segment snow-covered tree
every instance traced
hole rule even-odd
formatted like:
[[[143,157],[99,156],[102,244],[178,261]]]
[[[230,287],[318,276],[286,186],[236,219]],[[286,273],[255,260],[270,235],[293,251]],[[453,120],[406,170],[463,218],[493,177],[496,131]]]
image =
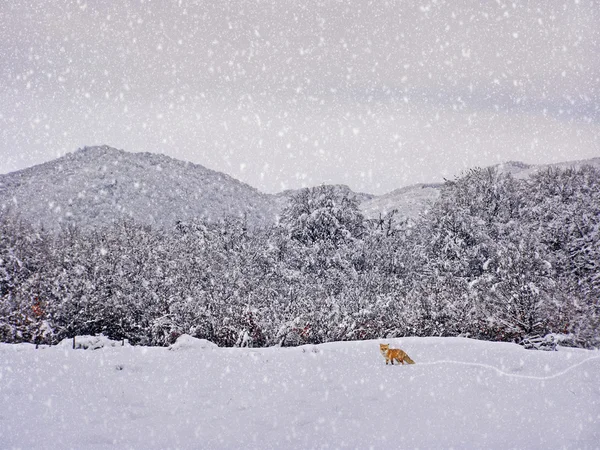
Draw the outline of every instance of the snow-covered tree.
[[[282,213],[281,224],[287,228],[292,238],[306,245],[310,245],[319,242],[328,242],[336,246],[362,236],[364,226],[363,217],[359,209],[357,200],[345,191],[329,185],[302,189],[290,198],[289,203]]]

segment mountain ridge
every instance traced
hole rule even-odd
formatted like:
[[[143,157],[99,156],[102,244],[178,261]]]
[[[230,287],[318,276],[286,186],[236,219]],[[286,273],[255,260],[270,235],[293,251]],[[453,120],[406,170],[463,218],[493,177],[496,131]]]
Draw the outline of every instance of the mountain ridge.
[[[165,155],[146,153],[131,153],[105,146],[83,148],[52,161],[0,176],[0,206],[3,211],[15,207],[22,217],[47,228],[55,229],[66,223],[86,223],[85,217],[92,218],[93,226],[106,225],[118,220],[131,218],[141,223],[161,227],[174,225],[175,221],[201,217],[213,220],[223,215],[245,216],[249,223],[258,224],[275,220],[277,212],[271,201],[270,196],[226,174],[214,171],[198,164],[181,161]]]
[[[250,225],[267,226],[276,223],[289,198],[299,190],[288,190],[275,194],[265,193],[231,176],[192,162],[179,160],[166,155],[144,152],[134,153],[102,145],[82,148],[53,160],[0,176],[0,212],[15,211],[23,218],[38,226],[55,230],[70,223],[91,227],[104,226],[123,219],[132,219],[142,224],[160,227],[172,227],[177,221],[198,218],[217,220],[228,215],[245,218]],[[338,190],[357,199],[366,218],[376,218],[397,209],[400,217],[415,219],[438,198],[442,183],[420,183],[402,187],[382,195],[355,192],[346,185],[332,185]],[[587,160],[540,165],[534,165],[516,161],[509,161],[493,166],[518,178],[526,178],[535,172],[548,167],[568,167],[589,164],[600,167],[600,157]]]

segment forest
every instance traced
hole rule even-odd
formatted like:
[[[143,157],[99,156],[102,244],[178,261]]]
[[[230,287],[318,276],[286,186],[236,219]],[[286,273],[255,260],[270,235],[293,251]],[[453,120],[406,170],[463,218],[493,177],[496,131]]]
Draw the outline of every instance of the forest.
[[[13,212],[3,211],[0,217],[0,342],[52,344],[73,336],[99,334],[136,344],[166,346],[183,334],[207,339],[221,346],[292,346],[301,344],[407,336],[464,336],[486,340],[520,342],[532,337],[553,334],[565,345],[593,348],[600,347],[600,170],[590,166],[574,169],[549,168],[522,180],[492,168],[473,169],[444,184],[439,199],[416,220],[403,220],[394,210],[376,220],[365,219],[355,198],[330,185],[298,190],[273,227],[250,228],[243,218],[228,217],[216,222],[201,220],[179,222],[167,229],[155,229],[124,220],[92,231],[69,226],[56,233],[33,227]]]

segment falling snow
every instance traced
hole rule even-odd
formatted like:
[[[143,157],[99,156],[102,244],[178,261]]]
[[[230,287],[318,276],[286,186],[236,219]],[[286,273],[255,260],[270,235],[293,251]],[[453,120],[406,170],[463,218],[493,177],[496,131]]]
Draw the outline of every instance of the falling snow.
[[[0,2],[0,442],[1,448],[597,448],[600,437],[600,6],[599,0],[288,1],[8,0]],[[386,366],[377,345],[384,340],[407,351],[417,364]]]
[[[410,184],[439,182],[469,167],[490,165],[511,160],[538,164],[590,158],[599,154],[600,18],[598,1],[538,0],[528,2],[447,0],[389,2],[385,1],[236,2],[65,1],[41,2],[21,0],[2,3],[0,95],[0,174],[46,161],[86,145],[106,144],[134,152],[162,153],[225,172],[267,193],[324,183],[345,184],[357,191],[380,195]]]

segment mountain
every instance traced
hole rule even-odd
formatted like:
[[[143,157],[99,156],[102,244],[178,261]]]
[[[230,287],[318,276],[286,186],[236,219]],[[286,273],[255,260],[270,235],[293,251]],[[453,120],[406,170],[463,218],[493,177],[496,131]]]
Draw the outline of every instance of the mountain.
[[[85,227],[97,227],[130,217],[139,223],[160,227],[172,227],[178,221],[201,217],[210,220],[216,220],[227,215],[246,217],[249,225],[267,225],[275,223],[280,213],[297,190],[290,190],[274,195],[264,193],[225,174],[208,169],[200,165],[177,160],[164,155],[147,153],[131,153],[105,146],[94,146],[81,149],[49,162],[0,176],[0,212],[17,212],[23,218],[46,229],[57,230],[63,225],[70,223]],[[442,184],[434,184],[417,184],[401,188],[380,196],[354,192],[346,185],[335,185],[336,190],[356,197],[366,218],[375,218],[397,209],[399,217],[414,219],[438,198]],[[531,165],[512,161],[497,165],[498,170],[511,173],[518,178],[525,178],[537,171],[550,167],[576,167],[586,164],[600,167],[600,158],[547,165]]]
[[[62,224],[74,223],[85,227],[105,225],[120,219],[132,218],[141,223],[161,227],[173,226],[177,221],[200,217],[214,220],[225,215],[246,216],[250,224],[274,223],[278,210],[271,197],[225,174],[210,170],[200,165],[180,161],[164,155],[145,153],[131,153],[105,146],[84,148],[49,162],[5,175],[0,175],[0,209],[17,211],[20,216],[47,229],[58,229]]]
[[[400,217],[415,219],[431,205],[439,196],[443,183],[433,183],[429,184],[417,184],[401,188],[380,196],[375,196],[362,202],[361,209],[364,215],[369,218],[378,218],[380,214],[385,214],[395,209]],[[562,162],[553,164],[533,165],[515,161],[511,161],[493,166],[502,173],[509,173],[516,178],[524,179],[539,171],[547,169],[551,167],[564,169],[571,167],[580,167],[584,165],[591,165],[600,169],[600,157],[586,160]]]
[[[439,197],[440,191],[442,184],[417,184],[397,189],[387,194],[371,198],[361,203],[361,209],[366,218],[378,218],[380,214],[385,215],[393,210],[397,210],[400,217],[415,219],[424,211]]]

